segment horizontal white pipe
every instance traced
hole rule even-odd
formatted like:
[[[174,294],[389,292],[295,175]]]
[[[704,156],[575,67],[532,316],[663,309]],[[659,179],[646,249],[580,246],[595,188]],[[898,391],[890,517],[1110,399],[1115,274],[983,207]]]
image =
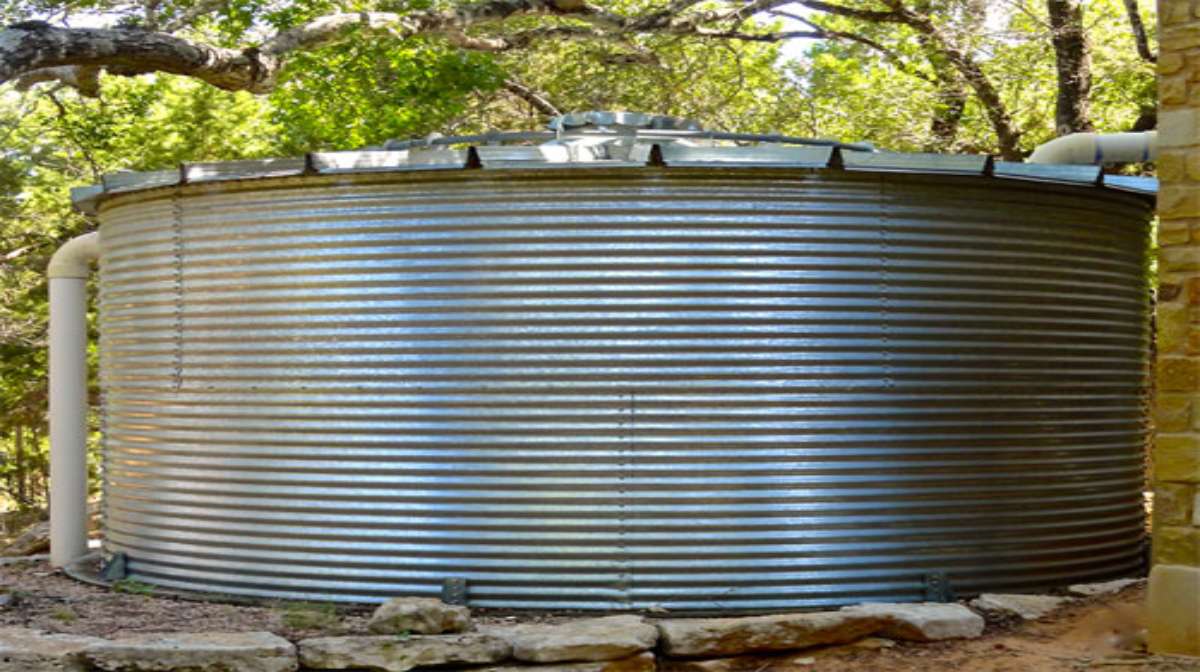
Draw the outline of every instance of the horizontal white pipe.
[[[1126,163],[1152,161],[1157,158],[1157,133],[1153,131],[1143,132],[1102,134],[1094,133],[1075,133],[1060,137],[1038,146],[1028,160],[1029,163],[1052,164],[1099,165],[1111,163]]]
[[[91,263],[100,257],[99,234],[94,232],[69,240],[53,256],[48,267],[50,304],[49,344],[50,522],[50,558],[52,566],[63,566],[87,554],[87,466],[86,447],[87,433],[87,333],[86,328],[87,294],[86,285]]]

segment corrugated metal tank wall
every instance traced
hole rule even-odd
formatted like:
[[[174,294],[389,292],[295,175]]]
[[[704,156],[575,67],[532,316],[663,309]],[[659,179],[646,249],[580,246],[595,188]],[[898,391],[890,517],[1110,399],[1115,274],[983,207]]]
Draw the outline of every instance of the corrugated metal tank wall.
[[[966,177],[781,170],[593,169],[569,171],[467,172],[267,180],[155,190],[113,199],[103,207],[101,304],[107,551],[127,553],[131,577],[167,587],[286,598],[376,601],[395,594],[437,594],[448,577],[466,577],[473,606],[737,611],[925,598],[924,575],[946,571],[958,593],[1021,589],[1124,575],[1141,563],[1148,207],[1140,198],[1101,190]]]

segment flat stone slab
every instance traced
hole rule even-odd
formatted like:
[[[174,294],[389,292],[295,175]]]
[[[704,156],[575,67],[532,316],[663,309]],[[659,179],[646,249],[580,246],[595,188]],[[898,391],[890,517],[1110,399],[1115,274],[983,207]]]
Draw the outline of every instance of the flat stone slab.
[[[507,665],[473,668],[470,672],[656,672],[656,659],[653,653],[644,652],[639,654],[625,658],[615,660],[531,665]]]
[[[754,654],[741,656],[712,658],[659,658],[658,672],[763,672],[767,670],[774,672],[801,672],[804,665],[810,665],[816,661],[809,652],[794,652],[796,653]]]
[[[660,648],[664,653],[674,656],[727,656],[795,650],[821,645],[848,643],[879,632],[893,624],[889,617],[846,611],[838,611],[729,618],[687,619],[670,619],[659,621]]]
[[[1068,587],[1068,592],[1072,595],[1083,597],[1092,597],[1109,595],[1118,593],[1126,588],[1144,583],[1145,579],[1119,579],[1114,581],[1084,584],[1076,584]]]
[[[512,650],[510,644],[502,638],[482,633],[469,634],[398,636],[326,637],[301,640],[298,645],[300,663],[306,667],[327,670],[370,670],[374,672],[405,672],[416,667],[453,664],[478,664],[499,662],[509,658]]]
[[[84,672],[89,668],[82,654],[89,647],[106,641],[98,638],[63,634],[54,634],[23,628],[9,627],[0,629],[0,672]]]
[[[1048,614],[1070,602],[1069,598],[1058,597],[1046,595],[1020,594],[983,594],[970,602],[970,606],[978,611],[1004,616],[1016,617],[1027,620],[1035,620]]]
[[[633,614],[608,617],[576,620],[558,624],[526,624],[486,628],[480,631],[505,639],[511,644],[513,657],[520,661],[540,663],[551,663],[585,661],[608,661],[626,658],[655,647],[659,634],[658,629]]]
[[[299,666],[295,647],[287,640],[268,632],[251,632],[247,633],[160,633],[137,634],[91,645],[82,653],[87,661],[96,668],[110,672],[172,672],[183,670],[190,672],[294,672]]]
[[[919,642],[978,637],[983,633],[985,622],[983,618],[963,605],[951,603],[869,603],[842,608],[842,612],[889,618],[892,623],[877,633],[885,637]]]
[[[1153,567],[1148,581],[1146,607],[1149,649],[1154,652],[1185,656],[1200,657],[1200,619],[1195,617],[1200,611],[1200,567],[1160,564]]]
[[[466,606],[449,605],[436,598],[401,597],[391,599],[381,605],[376,609],[368,623],[368,628],[371,632],[379,634],[402,634],[406,633],[429,634],[456,633],[466,631],[471,625],[470,611]]]

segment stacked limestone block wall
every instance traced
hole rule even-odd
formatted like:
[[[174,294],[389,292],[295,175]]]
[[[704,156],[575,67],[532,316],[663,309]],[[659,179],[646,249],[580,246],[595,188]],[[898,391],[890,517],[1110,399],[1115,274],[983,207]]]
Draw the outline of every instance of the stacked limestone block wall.
[[[1155,652],[1200,655],[1200,0],[1159,0],[1159,175],[1161,183],[1159,202],[1159,286],[1156,433],[1154,453],[1154,547],[1148,601],[1150,647]]]

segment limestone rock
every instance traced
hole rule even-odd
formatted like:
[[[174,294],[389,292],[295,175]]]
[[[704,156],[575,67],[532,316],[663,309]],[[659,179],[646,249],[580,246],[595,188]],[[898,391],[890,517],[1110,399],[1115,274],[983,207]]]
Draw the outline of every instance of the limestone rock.
[[[931,641],[960,638],[976,638],[982,634],[985,624],[984,619],[964,606],[952,603],[869,603],[842,608],[843,612],[887,618],[892,622],[878,633],[889,638],[913,641]]]
[[[366,669],[376,672],[404,672],[416,667],[451,664],[474,664],[499,662],[509,657],[512,648],[505,640],[491,635],[470,633],[451,635],[332,637],[306,639],[299,642],[299,660],[305,667],[326,670]]]
[[[83,655],[97,669],[113,672],[172,672],[183,670],[190,672],[293,672],[299,668],[295,647],[288,641],[269,632],[249,632],[245,633],[159,633],[137,634],[88,646]]]
[[[743,654],[793,650],[820,645],[851,642],[881,631],[894,623],[890,618],[849,611],[838,611],[730,618],[692,619],[671,619],[658,622],[661,638],[660,648],[669,655],[684,656],[734,656]]]
[[[525,662],[548,663],[578,661],[602,661],[622,659],[653,648],[658,639],[658,629],[633,614],[578,620],[557,624],[526,624],[503,627],[488,628],[483,631],[503,638],[511,644],[514,658]]]
[[[656,660],[654,654],[649,652],[644,652],[636,655],[615,660],[565,663],[543,664],[534,666],[526,665],[505,665],[472,669],[471,672],[656,672]]]
[[[464,606],[449,605],[436,598],[406,597],[392,598],[378,607],[368,623],[368,628],[371,632],[379,634],[402,634],[406,633],[427,634],[458,633],[467,630],[471,625],[470,610]]]
[[[1146,606],[1148,621],[1148,648],[1153,653],[1200,657],[1200,620],[1195,615],[1200,612],[1200,567],[1158,564],[1152,568],[1148,582]]]
[[[26,556],[48,552],[50,547],[50,537],[49,522],[40,522],[31,526],[1,550],[0,555],[11,557],[18,556]]]
[[[1068,591],[1072,595],[1084,597],[1092,597],[1109,595],[1117,593],[1131,586],[1144,583],[1144,579],[1119,579],[1106,582],[1083,584],[1077,584],[1069,586]]]
[[[83,672],[88,669],[83,653],[86,648],[106,641],[98,638],[63,634],[53,634],[22,628],[0,628],[0,672]]]
[[[983,594],[969,603],[972,608],[985,613],[1019,618],[1029,620],[1040,618],[1070,602],[1069,598],[1058,597],[1046,595],[1018,594]]]

